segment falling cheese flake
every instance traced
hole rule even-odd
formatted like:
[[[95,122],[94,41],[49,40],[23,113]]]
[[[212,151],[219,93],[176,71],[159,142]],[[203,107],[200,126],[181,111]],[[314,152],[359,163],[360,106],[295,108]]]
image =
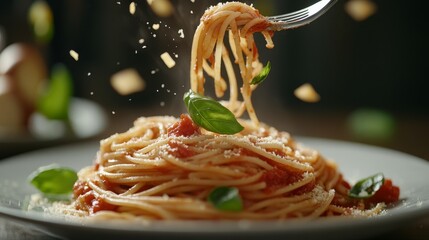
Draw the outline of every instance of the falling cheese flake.
[[[319,95],[315,90],[311,84],[307,83],[306,83],[295,89],[294,94],[297,98],[303,101],[308,102],[317,102],[320,100],[320,96]]]
[[[171,57],[168,52],[164,52],[164,53],[160,55],[161,58],[164,62],[168,68],[171,68],[175,66],[175,62]]]
[[[135,69],[129,68],[118,72],[111,76],[110,81],[112,86],[119,94],[123,95],[127,95],[144,90],[146,84],[139,74]]]
[[[171,16],[174,10],[174,8],[172,4],[169,0],[147,0],[147,2],[155,14],[160,17],[167,17]]]
[[[186,37],[184,35],[184,33],[183,29],[179,29],[178,32],[179,35],[180,33],[180,37],[182,38]]]
[[[345,5],[345,9],[348,14],[355,20],[358,21],[363,21],[370,17],[372,15],[377,11],[377,5],[373,2],[369,0],[349,0]]]
[[[129,10],[130,14],[134,15],[136,10],[136,6],[135,2],[131,2],[129,6]]]
[[[152,27],[152,29],[157,30],[159,29],[160,25],[158,24],[153,24]]]
[[[70,50],[70,52],[69,52],[71,57],[76,61],[80,60],[79,59],[79,55],[76,51],[72,50]]]

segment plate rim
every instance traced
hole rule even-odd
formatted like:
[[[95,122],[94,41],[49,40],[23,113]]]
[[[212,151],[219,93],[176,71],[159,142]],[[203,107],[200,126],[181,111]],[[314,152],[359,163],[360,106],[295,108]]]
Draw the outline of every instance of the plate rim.
[[[316,219],[306,222],[305,226],[302,224],[298,224],[300,220],[285,221],[280,224],[290,226],[283,228],[261,228],[263,222],[269,226],[279,222],[278,220],[260,221],[256,221],[257,225],[250,228],[241,228],[234,227],[220,231],[215,227],[209,228],[201,228],[197,231],[184,228],[177,228],[164,229],[167,225],[176,223],[172,220],[166,224],[162,223],[158,224],[158,231],[153,228],[142,229],[141,225],[129,226],[129,228],[124,228],[118,225],[100,222],[95,223],[87,222],[71,221],[37,212],[29,212],[24,210],[12,208],[0,205],[0,217],[12,219],[21,222],[33,223],[43,228],[49,225],[59,226],[74,229],[83,227],[87,229],[118,232],[164,234],[186,233],[189,234],[215,234],[240,233],[242,229],[246,234],[252,233],[271,232],[278,233],[295,234],[301,231],[311,229],[314,231],[325,232],[337,228],[332,222],[339,223],[344,223],[340,226],[347,228],[352,226],[348,223],[351,219],[354,227],[364,227],[369,225],[378,226],[383,226],[388,222],[392,224],[398,222],[409,220],[416,220],[429,214],[429,202],[425,202],[420,208],[414,208],[409,211],[405,211],[369,218],[359,219],[349,218],[345,221],[338,221],[342,217],[329,219]],[[293,138],[298,142],[310,147],[313,147],[308,143],[321,141],[328,144],[341,144],[357,146],[377,151],[385,151],[408,158],[417,163],[427,165],[429,170],[429,165],[428,161],[414,155],[387,148],[367,144],[363,143],[324,138],[301,136],[297,136]],[[87,147],[95,147],[94,154],[95,156],[99,141],[74,143],[55,147],[51,147],[22,154],[0,160],[0,166],[8,164],[11,161],[22,160],[33,154],[44,154],[47,152],[58,151],[58,149],[68,149],[84,145]],[[222,220],[220,221],[195,221],[206,224],[224,223],[229,221]],[[141,226],[138,231],[137,226]],[[149,224],[153,227],[153,223]]]

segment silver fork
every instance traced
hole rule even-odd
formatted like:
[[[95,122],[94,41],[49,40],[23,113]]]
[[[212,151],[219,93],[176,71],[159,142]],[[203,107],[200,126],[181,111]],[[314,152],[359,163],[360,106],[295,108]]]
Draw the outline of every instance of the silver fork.
[[[338,1],[336,0],[322,0],[306,8],[293,12],[281,15],[266,17],[272,24],[268,29],[273,31],[277,31],[295,28],[297,28],[310,23],[322,15],[331,7]]]

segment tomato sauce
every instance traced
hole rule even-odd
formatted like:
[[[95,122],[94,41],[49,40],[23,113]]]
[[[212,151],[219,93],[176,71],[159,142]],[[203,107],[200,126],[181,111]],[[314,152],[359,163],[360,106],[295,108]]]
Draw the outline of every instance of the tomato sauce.
[[[95,213],[99,211],[104,210],[114,211],[118,208],[116,207],[118,206],[110,204],[103,200],[100,196],[96,196],[96,195],[93,190],[89,187],[88,183],[83,181],[77,181],[74,186],[73,188],[73,192],[75,199],[80,198],[83,200],[84,206],[90,213]]]
[[[167,144],[169,144],[170,148],[168,151],[170,154],[178,158],[186,158],[195,155],[195,152],[189,149],[189,148],[187,145],[176,142],[171,141]]]
[[[100,176],[101,181],[104,185],[106,190],[108,190],[114,192],[114,189],[119,185],[114,183],[113,183],[108,180],[105,176]]]
[[[361,201],[360,199],[351,198],[346,194],[345,194],[337,192],[336,193],[332,201],[332,204],[339,206],[346,207],[354,207],[358,206]],[[336,186],[340,185],[344,188],[349,190],[351,189],[351,185],[345,180],[343,178],[341,174],[340,178],[337,183]]]
[[[268,28],[272,25],[269,21],[266,21],[262,22],[251,27],[248,31],[248,33],[260,32],[268,30]]]
[[[289,185],[298,181],[302,180],[302,172],[292,171],[278,168],[274,168],[267,171],[262,175],[261,180],[267,184],[265,191],[269,193],[281,187]],[[298,195],[312,190],[315,186],[315,182],[313,181],[291,192],[292,195]]]
[[[110,204],[103,200],[100,196],[96,196],[93,190],[91,190],[91,191],[82,196],[85,203],[90,213],[95,213],[99,211],[105,210],[110,211],[115,211],[118,207],[115,205]]]
[[[73,187],[73,194],[75,198],[76,198],[90,191],[92,189],[88,186],[87,182],[82,181],[78,180],[79,181],[76,181]]]
[[[393,184],[391,179],[385,179],[384,183],[378,191],[371,197],[367,199],[366,198],[366,202],[374,204],[375,203],[383,202],[387,204],[390,204],[398,201],[399,199],[400,191],[399,187],[398,187],[394,185]]]
[[[336,194],[332,202],[335,205],[346,207],[356,207],[359,203],[363,203],[366,210],[378,203],[384,202],[386,204],[396,203],[399,199],[400,193],[400,189],[392,183],[391,179],[386,179],[381,187],[372,197],[360,199],[358,198],[350,198],[349,196],[340,194]],[[351,189],[350,184],[344,180],[341,180],[340,184],[347,188],[347,189]]]
[[[199,128],[192,120],[188,115],[184,114],[180,115],[180,120],[167,129],[168,136],[182,136],[187,137],[191,136],[195,134],[199,134]]]

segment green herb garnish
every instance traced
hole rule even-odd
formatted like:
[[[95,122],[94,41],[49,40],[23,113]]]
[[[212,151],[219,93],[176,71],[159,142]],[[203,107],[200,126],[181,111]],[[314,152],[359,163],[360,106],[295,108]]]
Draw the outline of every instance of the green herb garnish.
[[[381,187],[384,183],[384,175],[381,173],[377,173],[377,174],[361,180],[356,183],[350,190],[349,193],[349,197],[356,198],[368,198],[374,195]]]
[[[74,184],[78,178],[76,172],[72,169],[64,167],[61,167],[55,164],[51,164],[53,165],[44,166],[37,169],[37,170],[30,174],[29,178],[29,182],[34,186],[40,191],[45,194],[49,194],[53,195],[60,194],[67,194],[72,192]]]
[[[51,78],[48,87],[42,96],[38,99],[37,106],[37,110],[47,118],[49,119],[64,120],[68,119],[69,106],[73,90],[72,79],[70,74],[66,67],[61,64],[57,64],[53,69],[51,74]]]
[[[213,189],[208,198],[208,201],[213,204],[215,208],[219,210],[233,212],[238,212],[242,210],[243,209],[243,205],[241,197],[240,197],[238,189],[234,187],[228,187],[222,186],[224,187],[218,187],[214,189]]]
[[[254,77],[250,83],[250,84],[255,85],[259,84],[265,80],[270,72],[271,68],[271,64],[269,60],[258,75]]]
[[[224,134],[234,134],[240,132],[245,128],[239,124],[239,123],[232,112],[218,102],[210,98],[196,93],[191,90],[184,94],[183,99],[190,115],[190,116],[195,123],[200,126],[207,130],[217,133]]]

